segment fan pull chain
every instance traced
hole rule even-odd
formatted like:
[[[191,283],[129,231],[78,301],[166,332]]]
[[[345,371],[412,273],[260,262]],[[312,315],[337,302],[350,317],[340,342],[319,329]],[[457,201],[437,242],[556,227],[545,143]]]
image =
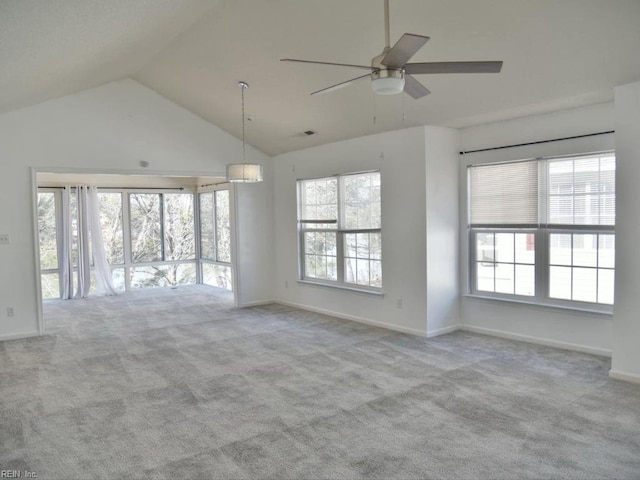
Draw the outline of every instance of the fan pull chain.
[[[405,112],[405,96],[402,92],[401,94],[402,102],[402,121],[404,124],[406,119]]]
[[[377,118],[376,115],[376,94],[374,93],[372,93],[373,103],[372,101],[373,111],[373,115],[372,119],[373,121],[373,125],[376,125]]]

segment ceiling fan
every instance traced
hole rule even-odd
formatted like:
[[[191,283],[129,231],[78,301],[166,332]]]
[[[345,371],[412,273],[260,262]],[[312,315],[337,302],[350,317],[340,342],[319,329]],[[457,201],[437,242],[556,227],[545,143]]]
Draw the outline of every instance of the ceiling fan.
[[[311,95],[322,94],[339,89],[358,81],[367,78],[372,79],[372,86],[375,93],[385,95],[397,94],[403,91],[415,99],[421,98],[431,92],[411,75],[421,74],[478,73],[499,73],[502,67],[503,61],[430,62],[424,63],[407,63],[420,48],[428,41],[430,37],[406,33],[398,40],[394,46],[390,48],[389,17],[389,0],[384,0],[385,40],[385,47],[382,53],[372,59],[371,66],[305,60],[285,58],[280,61],[348,67],[368,70],[368,73],[311,93]]]

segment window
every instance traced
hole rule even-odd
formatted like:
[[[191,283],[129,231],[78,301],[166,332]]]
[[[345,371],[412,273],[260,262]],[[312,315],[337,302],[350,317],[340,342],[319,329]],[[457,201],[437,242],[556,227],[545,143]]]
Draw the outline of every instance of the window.
[[[196,283],[194,193],[146,193],[132,192],[128,194],[129,202],[131,241],[131,259],[133,264],[141,264],[130,268],[130,287],[138,288],[172,286]]]
[[[117,290],[161,286],[171,286],[196,283],[199,279],[198,262],[196,247],[196,194],[192,193],[157,190],[153,193],[147,190],[103,188],[98,191],[99,209],[104,245],[108,263],[111,267],[114,284]],[[58,254],[63,242],[62,214],[64,199],[62,187],[38,188],[37,202],[41,278],[43,298],[59,298],[61,269]],[[73,267],[77,270],[77,210],[75,189],[71,186],[68,197],[71,216],[71,232]],[[220,220],[219,250],[223,251],[224,239],[229,237],[228,225],[225,238],[224,223]],[[219,203],[224,204],[224,194],[227,199],[227,222],[229,217],[228,208],[228,190],[220,196]],[[218,279],[230,275],[231,268],[228,264],[228,272],[218,273]]]
[[[40,190],[37,196],[38,232],[39,236],[40,262],[42,293],[43,298],[60,298],[60,284],[58,266],[58,230],[57,225],[58,211],[58,204],[56,195],[54,191],[48,191]]]
[[[380,172],[367,172],[361,173],[298,181],[298,223],[300,250],[300,279],[323,284],[356,288],[378,292],[382,286]]]
[[[231,259],[230,191],[226,189],[218,189],[211,192],[199,193],[200,211],[200,247],[202,280],[205,284],[232,290]]]
[[[122,192],[99,192],[98,194],[100,217],[104,245],[107,258],[109,265],[120,265],[124,264],[124,250],[122,210]]]
[[[613,153],[598,154],[470,166],[468,173],[469,191],[470,293],[506,298],[519,298],[540,303],[569,306],[590,305],[612,305],[614,288],[615,196],[615,157]]]
[[[131,246],[132,260],[134,263],[158,261],[163,259],[162,236],[161,201],[161,195],[153,193],[129,193],[131,238]]]

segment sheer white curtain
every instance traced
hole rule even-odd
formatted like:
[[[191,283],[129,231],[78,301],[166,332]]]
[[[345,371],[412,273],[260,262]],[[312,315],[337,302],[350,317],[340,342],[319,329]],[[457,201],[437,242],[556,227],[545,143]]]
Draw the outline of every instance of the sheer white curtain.
[[[73,297],[73,219],[71,209],[71,188],[65,187],[62,192],[62,257],[61,261],[63,289],[62,290],[62,299],[69,299]]]
[[[88,192],[88,213],[93,252],[94,269],[96,285],[96,293],[99,295],[116,295],[117,293],[113,283],[112,272],[108,262],[104,246],[99,208],[98,192],[96,187],[89,187]]]
[[[75,298],[84,298],[89,294],[91,287],[91,275],[92,259],[96,286],[96,295],[113,295],[117,294],[113,284],[111,272],[105,253],[100,220],[98,196],[96,187],[79,185],[75,187],[76,199],[75,219],[77,272],[76,273],[77,282],[74,293],[74,278],[73,255],[74,251],[73,238],[74,229],[73,225],[74,213],[71,207],[71,188],[65,188],[63,192],[63,237],[62,260],[63,294],[62,298],[66,299]]]

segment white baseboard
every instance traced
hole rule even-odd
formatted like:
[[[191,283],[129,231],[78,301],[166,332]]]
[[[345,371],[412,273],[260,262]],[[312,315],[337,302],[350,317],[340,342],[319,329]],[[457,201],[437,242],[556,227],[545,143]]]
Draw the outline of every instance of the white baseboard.
[[[634,383],[640,384],[640,375],[632,373],[619,371],[613,369],[609,371],[609,376],[612,378],[629,382]]]
[[[238,308],[244,308],[257,306],[261,306],[276,303],[280,303],[274,300],[259,300],[261,301],[257,301],[244,303],[239,304]]]
[[[514,333],[504,331],[469,325],[461,325],[459,329],[466,331],[509,339],[559,348],[567,350],[577,351],[590,354],[607,357],[611,357],[611,350],[566,342]]]
[[[419,330],[369,319],[361,317],[346,314],[326,309],[313,307],[296,303],[278,300],[274,302],[280,304],[289,306],[312,312],[323,314],[347,320],[387,329],[400,332],[424,337],[426,336],[426,332]]]
[[[15,334],[0,335],[0,341],[13,340],[14,340],[33,337],[39,336],[41,334],[37,331],[32,331],[30,332],[17,333]]]
[[[426,336],[429,338],[431,338],[450,333],[454,332],[460,329],[460,325],[456,324],[451,326],[443,327],[438,329],[428,330]]]

